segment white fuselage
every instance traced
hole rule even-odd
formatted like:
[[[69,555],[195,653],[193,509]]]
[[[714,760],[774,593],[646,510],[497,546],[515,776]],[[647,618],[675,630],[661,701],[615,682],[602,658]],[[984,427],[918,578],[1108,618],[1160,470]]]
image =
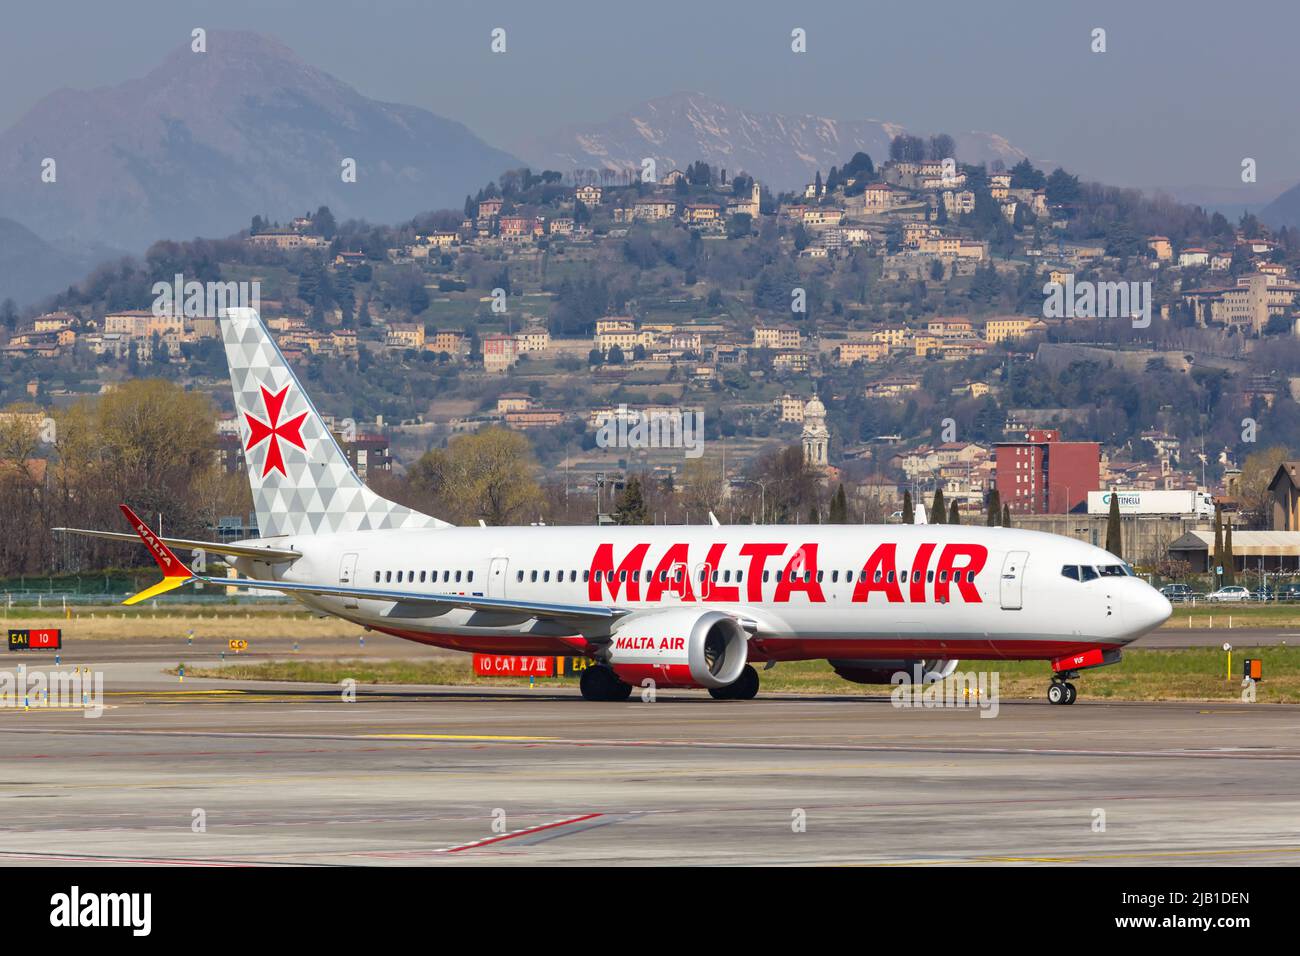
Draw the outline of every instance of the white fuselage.
[[[746,623],[751,660],[945,658],[976,659],[1055,659],[1090,649],[1120,647],[1156,627],[1170,615],[1169,602],[1106,551],[1071,539],[1019,529],[942,525],[765,525],[761,526],[679,526],[456,528],[366,531],[270,539],[276,547],[298,549],[304,556],[290,565],[269,566],[237,560],[242,574],[291,582],[367,586],[407,592],[468,595],[641,610],[662,606],[722,610]],[[437,613],[387,600],[302,596],[303,604],[377,630],[429,644],[488,653],[581,653],[589,645],[582,628],[518,613],[451,608]]]

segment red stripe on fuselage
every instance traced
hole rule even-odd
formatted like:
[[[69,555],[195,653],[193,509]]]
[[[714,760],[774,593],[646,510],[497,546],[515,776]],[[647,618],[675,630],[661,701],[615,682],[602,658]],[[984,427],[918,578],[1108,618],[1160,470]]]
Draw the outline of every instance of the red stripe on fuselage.
[[[749,659],[756,662],[828,659],[883,659],[944,657],[968,660],[1051,660],[1100,648],[1111,649],[1122,647],[1122,643],[1066,640],[961,638],[943,637],[849,639],[809,637],[804,638],[760,637],[749,641]],[[564,656],[591,653],[595,648],[582,637],[512,636],[433,634],[376,626],[374,630],[414,642],[461,651],[491,654],[523,654]]]

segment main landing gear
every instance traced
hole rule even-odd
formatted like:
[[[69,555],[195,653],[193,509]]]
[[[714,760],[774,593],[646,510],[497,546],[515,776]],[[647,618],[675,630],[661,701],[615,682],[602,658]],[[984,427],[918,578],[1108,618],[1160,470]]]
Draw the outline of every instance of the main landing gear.
[[[752,699],[757,695],[760,684],[759,675],[753,666],[747,664],[741,672],[740,676],[733,683],[720,688],[711,688],[709,692],[710,696],[718,700],[747,700]]]
[[[580,690],[584,699],[598,701],[627,701],[633,690],[632,685],[622,681],[610,667],[603,665],[592,665],[581,671]]]
[[[1073,704],[1077,696],[1077,690],[1073,684],[1069,682],[1068,678],[1078,677],[1077,672],[1061,672],[1054,674],[1047,695],[1049,703],[1065,705]]]

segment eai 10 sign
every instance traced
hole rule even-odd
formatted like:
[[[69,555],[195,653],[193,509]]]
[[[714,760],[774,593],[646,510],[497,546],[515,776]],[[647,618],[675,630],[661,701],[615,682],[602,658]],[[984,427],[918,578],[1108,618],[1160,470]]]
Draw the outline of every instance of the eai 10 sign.
[[[53,650],[61,648],[61,629],[9,629],[7,642],[9,651],[32,650]]]

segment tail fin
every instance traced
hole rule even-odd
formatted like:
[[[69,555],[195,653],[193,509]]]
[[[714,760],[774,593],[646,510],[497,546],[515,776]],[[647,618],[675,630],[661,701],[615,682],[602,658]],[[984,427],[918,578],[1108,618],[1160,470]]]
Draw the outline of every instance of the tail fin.
[[[386,528],[443,526],[447,524],[380,497],[362,483],[253,308],[230,308],[220,321],[260,536],[269,537]]]
[[[120,509],[138,535],[149,549],[164,576],[163,580],[154,585],[127,598],[123,603],[127,605],[132,605],[170,591],[185,584],[195,576],[189,569],[148,526],[126,504],[121,504]]]

